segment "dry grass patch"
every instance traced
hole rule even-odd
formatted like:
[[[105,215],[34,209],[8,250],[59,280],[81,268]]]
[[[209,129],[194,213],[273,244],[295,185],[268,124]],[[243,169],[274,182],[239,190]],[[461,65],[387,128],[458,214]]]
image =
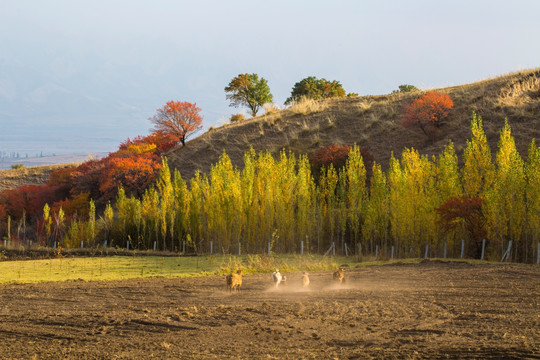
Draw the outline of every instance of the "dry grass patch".
[[[269,115],[274,114],[282,110],[281,109],[278,104],[272,103],[268,103],[263,105],[263,109],[265,110],[265,115]]]
[[[527,104],[536,98],[540,97],[540,70],[526,75],[515,80],[501,89],[498,100],[500,106],[514,106]]]
[[[321,112],[327,109],[329,105],[326,101],[323,100],[319,101],[308,98],[303,98],[299,101],[294,103],[289,109],[295,114],[299,114],[304,115],[308,114]]]

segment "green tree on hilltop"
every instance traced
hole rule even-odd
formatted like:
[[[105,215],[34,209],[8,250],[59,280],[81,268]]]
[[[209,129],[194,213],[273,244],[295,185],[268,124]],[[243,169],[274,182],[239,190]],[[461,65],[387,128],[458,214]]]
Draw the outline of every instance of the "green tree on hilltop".
[[[247,106],[250,110],[251,115],[254,117],[262,105],[273,102],[273,97],[271,93],[266,79],[262,78],[260,80],[257,74],[240,74],[231,80],[230,84],[225,89],[227,99],[231,101],[231,107]]]
[[[313,76],[310,76],[296,83],[293,88],[290,96],[285,103],[287,105],[300,100],[303,98],[307,98],[317,100],[334,97],[343,97],[346,95],[345,91],[339,81],[329,81],[323,78],[319,79]]]

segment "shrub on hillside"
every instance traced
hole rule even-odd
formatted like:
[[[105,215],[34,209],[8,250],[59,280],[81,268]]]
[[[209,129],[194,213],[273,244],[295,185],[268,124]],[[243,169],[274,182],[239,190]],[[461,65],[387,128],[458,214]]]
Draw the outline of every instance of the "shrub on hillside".
[[[314,176],[317,178],[320,173],[322,167],[329,167],[331,164],[337,171],[346,165],[347,160],[351,147],[347,145],[334,144],[320,149],[312,156],[309,158]],[[366,171],[366,178],[369,183],[372,174],[372,170],[374,159],[374,157],[367,146],[360,148],[360,153],[362,157]]]
[[[241,114],[232,114],[230,118],[230,122],[231,124],[243,121],[244,119],[245,121],[245,115]]]
[[[442,122],[448,115],[449,111],[453,106],[453,102],[449,95],[431,91],[424,94],[405,107],[404,119],[402,125],[407,128],[412,127],[419,127],[428,136],[428,131],[434,128],[439,128]]]
[[[279,106],[273,103],[268,103],[263,105],[263,109],[265,110],[265,115],[269,115],[277,112],[281,110]]]
[[[398,90],[396,90],[392,91],[392,94],[401,93],[405,93],[416,92],[420,91],[420,89],[413,85],[405,84],[398,86]]]
[[[328,167],[332,164],[334,168],[339,169],[345,166],[348,155],[350,151],[350,146],[346,145],[335,144],[319,149],[310,159],[311,163],[316,167]]]

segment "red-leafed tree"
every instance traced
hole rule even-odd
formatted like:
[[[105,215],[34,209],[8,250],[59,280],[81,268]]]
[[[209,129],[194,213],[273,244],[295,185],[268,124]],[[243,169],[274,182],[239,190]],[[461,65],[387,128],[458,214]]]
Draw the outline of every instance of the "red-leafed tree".
[[[334,144],[318,150],[310,159],[311,163],[315,166],[321,167],[323,166],[327,167],[332,164],[336,169],[343,167],[346,163],[347,158],[350,151],[350,146],[344,145]]]
[[[432,91],[424,94],[409,104],[405,106],[405,113],[402,125],[407,128],[416,126],[420,128],[428,136],[428,129],[433,128],[439,128],[442,122],[448,115],[449,111],[453,106],[453,101],[449,95]]]
[[[314,174],[318,174],[322,166],[328,167],[332,164],[335,169],[339,169],[345,166],[351,147],[347,145],[334,144],[318,150],[310,159],[313,169]],[[374,158],[368,147],[361,147],[360,151],[367,173],[367,179],[369,180],[371,174]]]
[[[103,177],[99,189],[104,199],[112,199],[117,195],[118,187],[122,186],[127,194],[132,194],[136,196],[141,196],[146,188],[154,182],[158,176],[161,165],[159,157],[153,154],[146,154],[144,155],[134,156],[122,158],[114,158],[110,159],[101,173]]]
[[[482,206],[484,202],[482,198],[466,195],[462,195],[451,198],[439,207],[435,209],[439,215],[443,229],[447,231],[457,228],[463,224],[465,228],[470,234],[475,244],[476,256],[480,257],[482,239],[486,239],[486,227],[485,229],[486,220],[482,211]]]
[[[165,104],[162,108],[158,109],[156,115],[149,120],[154,124],[155,131],[160,131],[166,134],[170,134],[175,136],[179,139],[183,146],[185,145],[185,140],[191,135],[202,128],[202,122],[203,118],[200,114],[201,109],[194,104],[187,102],[174,101],[172,100]]]

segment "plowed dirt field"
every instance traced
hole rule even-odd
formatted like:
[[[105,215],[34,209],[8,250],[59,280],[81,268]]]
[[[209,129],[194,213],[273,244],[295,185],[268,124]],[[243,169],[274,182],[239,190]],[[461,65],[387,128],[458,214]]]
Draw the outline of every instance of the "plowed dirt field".
[[[346,270],[346,284],[339,286],[333,282],[331,272],[315,272],[310,274],[311,286],[307,289],[301,288],[301,274],[288,274],[287,285],[272,289],[270,274],[245,275],[240,293],[227,294],[224,276],[177,279],[149,279],[109,282],[75,282],[0,285],[0,358],[29,359],[275,359],[438,359],[540,359],[540,267],[532,265],[474,265],[463,263],[424,262],[416,265],[388,265]]]

